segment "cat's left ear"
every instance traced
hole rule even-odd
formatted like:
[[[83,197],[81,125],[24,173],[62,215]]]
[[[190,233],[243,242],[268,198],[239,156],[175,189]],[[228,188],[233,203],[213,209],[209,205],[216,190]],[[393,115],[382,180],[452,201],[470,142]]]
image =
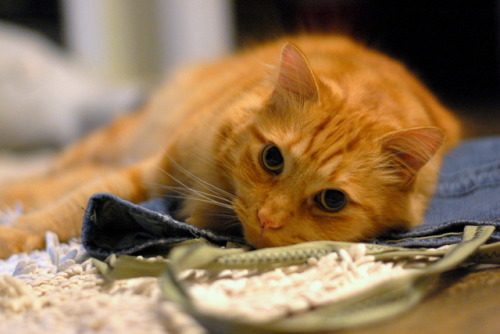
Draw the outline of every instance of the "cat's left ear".
[[[296,46],[290,43],[287,43],[282,50],[280,65],[280,69],[276,85],[272,97],[272,101],[278,101],[286,97],[290,96],[298,98],[302,100],[310,100],[319,98],[319,91],[317,81],[305,56]]]
[[[440,129],[435,127],[421,127],[417,128],[413,128],[392,132],[381,138],[383,148],[396,162],[400,169],[400,174],[403,184],[407,185],[412,183],[420,169],[429,162],[429,161],[439,149],[443,143],[445,136],[444,132]]]

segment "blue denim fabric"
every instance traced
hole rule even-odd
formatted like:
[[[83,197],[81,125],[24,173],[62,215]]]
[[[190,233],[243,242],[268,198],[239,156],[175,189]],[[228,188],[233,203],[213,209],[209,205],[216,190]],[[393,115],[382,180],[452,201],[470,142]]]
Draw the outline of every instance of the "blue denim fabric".
[[[465,225],[491,225],[500,226],[500,137],[491,137],[466,141],[448,153],[445,159],[437,188],[425,217],[425,223],[407,232],[390,234],[379,240],[379,242],[401,246],[414,246],[435,247],[460,241],[460,235],[452,235],[460,233]],[[494,234],[491,241],[500,241],[500,228]]]
[[[491,225],[500,226],[500,136],[466,141],[454,149],[446,156],[436,192],[431,202],[423,224],[407,232],[394,232],[386,235],[373,242],[398,246],[415,247],[435,247],[455,243],[461,240],[461,233],[466,225]],[[103,258],[111,254],[165,254],[174,244],[196,238],[204,238],[215,244],[224,245],[228,242],[243,243],[242,239],[234,236],[218,235],[175,220],[169,214],[176,202],[170,198],[158,198],[139,205],[132,204],[113,195],[104,193],[94,195],[89,201],[83,223],[82,240],[85,248],[92,256]],[[494,233],[490,241],[500,241],[500,228]]]
[[[137,205],[124,200],[114,195],[106,193],[98,193],[91,197],[87,206],[83,220],[82,235],[82,244],[91,257],[103,259],[112,254],[123,255],[165,255],[175,244],[194,239],[203,238],[213,244],[225,247],[230,242],[244,245],[244,240],[240,237],[221,235],[216,234],[208,230],[203,230],[188,224],[176,220],[169,214],[175,205],[175,200],[168,197],[156,198],[144,203]]]

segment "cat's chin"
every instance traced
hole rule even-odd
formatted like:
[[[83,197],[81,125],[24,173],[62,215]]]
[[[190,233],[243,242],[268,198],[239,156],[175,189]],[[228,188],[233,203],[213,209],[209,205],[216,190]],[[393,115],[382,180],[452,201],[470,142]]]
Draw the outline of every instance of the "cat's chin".
[[[245,229],[245,240],[252,246],[258,249],[262,248],[275,247],[278,245],[276,243],[270,235],[265,233],[261,233],[261,231],[256,229],[248,230],[250,229]]]
[[[260,228],[256,228],[250,229],[244,228],[244,237],[247,243],[252,246],[258,249],[265,248],[286,246],[291,245],[297,243],[284,238],[280,233],[276,233],[276,231],[266,231],[262,232]]]
[[[277,246],[273,243],[269,241],[266,237],[257,235],[257,236],[251,238],[247,237],[246,240],[250,245],[258,249],[264,248],[275,247]]]

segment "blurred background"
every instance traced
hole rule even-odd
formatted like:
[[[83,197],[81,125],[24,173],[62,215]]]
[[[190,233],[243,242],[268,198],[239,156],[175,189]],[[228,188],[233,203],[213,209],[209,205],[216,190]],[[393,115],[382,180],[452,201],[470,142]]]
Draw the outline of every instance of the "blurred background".
[[[122,112],[132,109],[143,101],[151,90],[177,67],[214,58],[246,45],[296,32],[337,32],[346,33],[405,62],[449,106],[458,112],[472,136],[500,134],[500,1],[483,0],[473,5],[470,1],[322,0],[7,0],[0,0],[0,68],[0,148],[27,148],[45,145],[58,146],[63,145]]]

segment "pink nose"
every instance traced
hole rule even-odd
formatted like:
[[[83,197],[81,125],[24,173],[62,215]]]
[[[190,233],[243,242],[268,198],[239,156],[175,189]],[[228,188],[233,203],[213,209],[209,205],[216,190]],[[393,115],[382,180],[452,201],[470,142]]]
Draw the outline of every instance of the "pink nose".
[[[279,221],[270,219],[264,209],[260,209],[258,212],[258,217],[260,224],[261,228],[265,229],[263,230],[270,229],[277,229],[281,227],[282,227],[282,223]]]

